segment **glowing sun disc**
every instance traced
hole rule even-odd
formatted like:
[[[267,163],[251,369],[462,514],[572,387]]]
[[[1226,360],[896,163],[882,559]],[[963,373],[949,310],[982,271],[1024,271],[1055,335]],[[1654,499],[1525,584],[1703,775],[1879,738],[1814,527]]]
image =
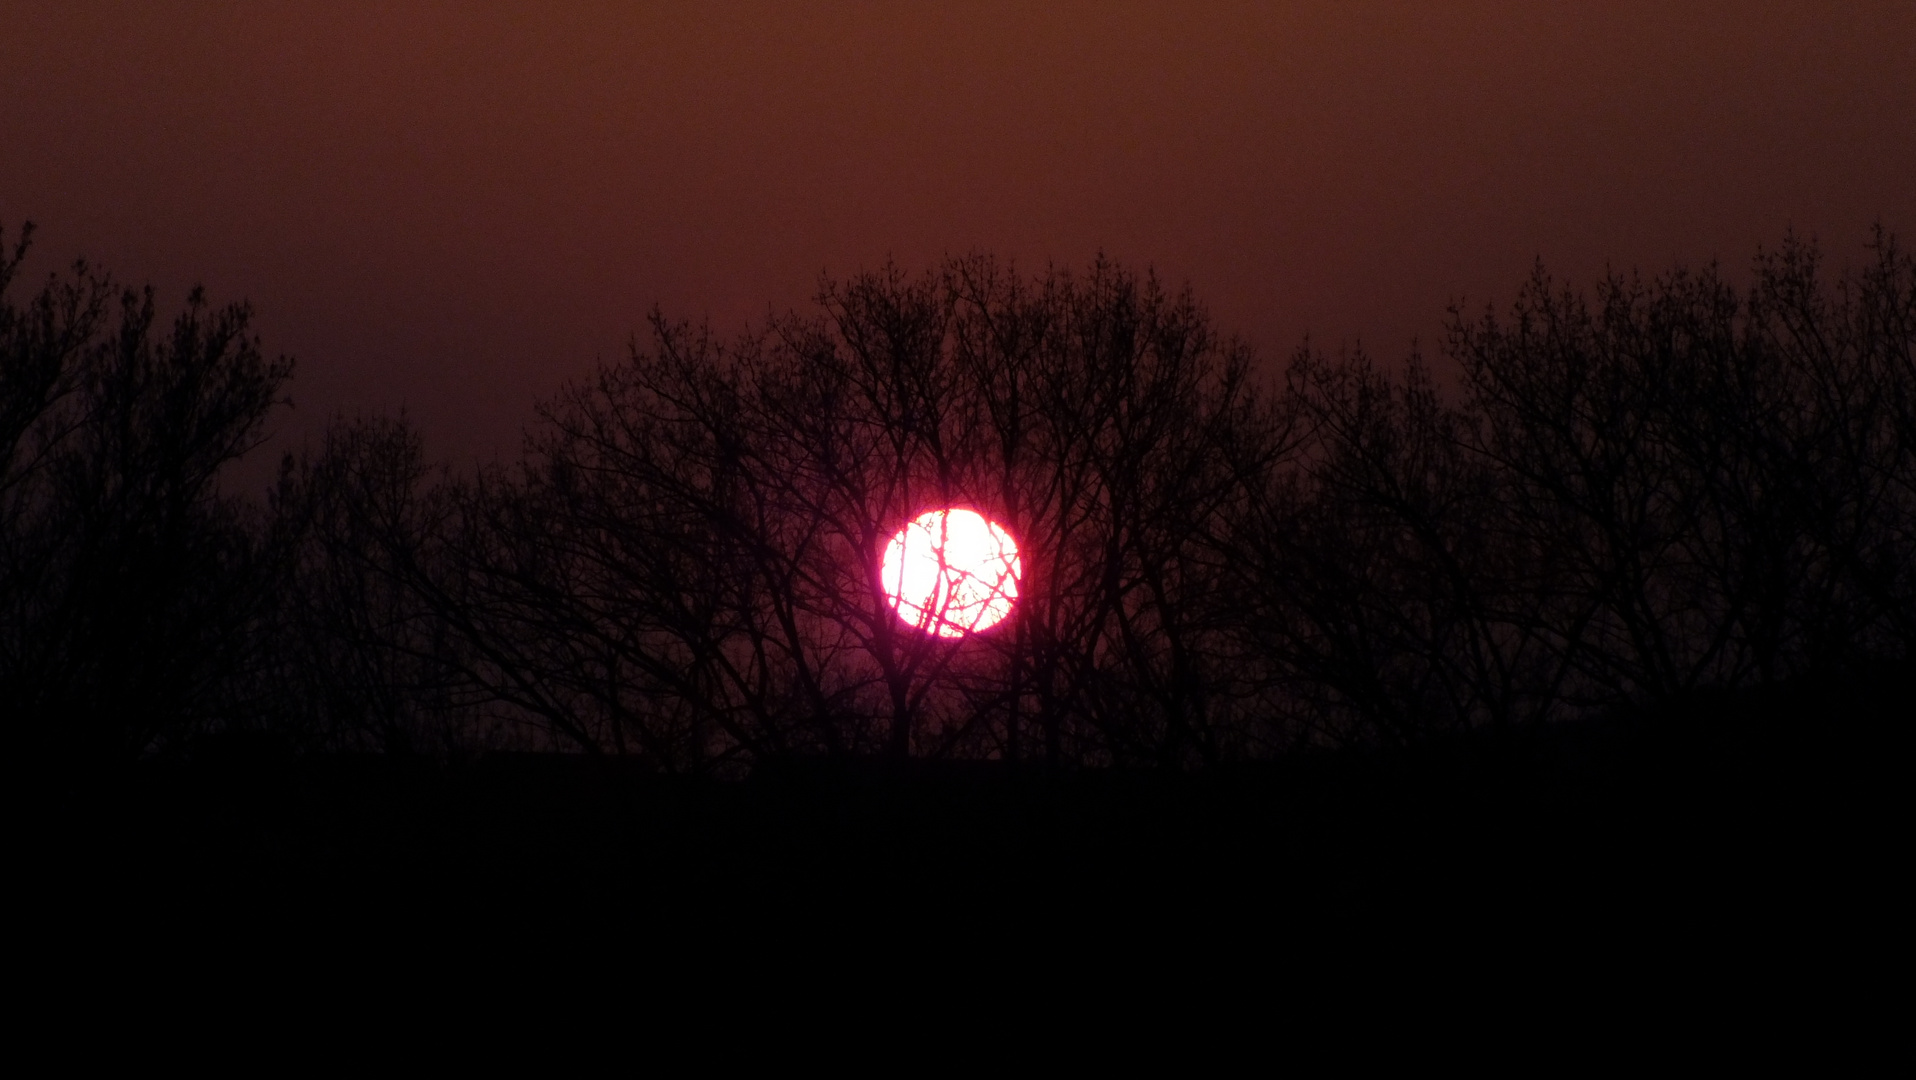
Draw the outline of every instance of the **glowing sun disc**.
[[[882,563],[883,587],[900,618],[921,630],[944,637],[956,637],[990,628],[1008,615],[1018,594],[1021,563],[1016,543],[1002,527],[969,509],[949,509],[926,512],[903,527],[889,542]]]

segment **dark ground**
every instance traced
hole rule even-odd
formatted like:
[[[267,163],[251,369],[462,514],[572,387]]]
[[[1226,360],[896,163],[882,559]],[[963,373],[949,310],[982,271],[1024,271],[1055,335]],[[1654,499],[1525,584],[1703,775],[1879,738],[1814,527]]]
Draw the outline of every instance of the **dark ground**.
[[[800,938],[889,937],[902,941],[1008,940],[1122,950],[1143,941],[1308,946],[1351,935],[1450,938],[1534,936],[1539,948],[1626,948],[1645,933],[1763,962],[1786,940],[1796,952],[1843,951],[1857,921],[1905,905],[1897,868],[1909,861],[1905,682],[1885,676],[1738,695],[1706,695],[1676,707],[1510,736],[1479,735],[1393,752],[1328,752],[1195,774],[1089,772],[1052,778],[982,765],[800,764],[761,769],[743,782],[647,776],[614,760],[554,755],[497,755],[452,768],[376,758],[294,757],[265,742],[211,739],[180,758],[94,773],[22,813],[31,866],[20,887],[68,925],[90,924],[137,936],[268,928],[295,935],[419,933],[468,940],[507,936],[568,944],[617,939],[656,949],[767,947]]]

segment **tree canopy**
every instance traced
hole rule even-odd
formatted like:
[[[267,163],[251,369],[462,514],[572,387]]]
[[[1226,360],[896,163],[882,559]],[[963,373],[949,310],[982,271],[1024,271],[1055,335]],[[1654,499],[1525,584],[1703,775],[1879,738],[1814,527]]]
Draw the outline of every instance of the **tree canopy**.
[[[721,773],[777,756],[910,756],[1183,768],[1332,743],[1395,743],[1475,728],[1522,727],[1715,687],[1757,686],[1911,659],[1916,642],[1916,262],[1880,231],[1862,269],[1831,278],[1813,246],[1793,240],[1757,258],[1744,289],[1715,269],[1614,277],[1577,292],[1538,272],[1505,310],[1452,311],[1436,364],[1300,349],[1280,372],[1217,328],[1195,297],[1110,261],[1029,275],[987,256],[958,257],[917,275],[892,267],[822,284],[815,303],[728,339],[657,313],[624,358],[547,400],[517,462],[464,471],[433,465],[403,417],[340,419],[320,446],[288,464],[264,506],[220,494],[218,472],[255,443],[291,366],[261,353],[243,305],[214,310],[197,292],[163,333],[153,301],[81,266],[17,305],[10,297],[25,238],[0,265],[1,698],[32,741],[131,755],[217,726],[273,729],[301,746],[441,755],[514,745],[636,756],[662,771]],[[891,610],[880,578],[884,545],[907,519],[944,505],[979,508],[1018,538],[1024,577],[1012,616],[990,632],[947,638],[917,632]]]

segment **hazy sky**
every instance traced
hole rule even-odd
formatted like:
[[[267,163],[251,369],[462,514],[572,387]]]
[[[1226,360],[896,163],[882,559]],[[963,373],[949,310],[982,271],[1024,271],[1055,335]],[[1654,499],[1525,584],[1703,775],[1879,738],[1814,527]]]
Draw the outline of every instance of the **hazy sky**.
[[[268,348],[298,356],[297,411],[280,424],[295,443],[337,409],[408,407],[441,453],[510,451],[534,400],[621,350],[652,305],[729,328],[810,297],[821,271],[841,275],[894,258],[911,269],[969,250],[1081,265],[1099,250],[1192,284],[1220,322],[1280,363],[1306,331],[1329,346],[1357,338],[1390,358],[1437,330],[1449,301],[1506,298],[1537,258],[1579,282],[1616,265],[1721,259],[1739,266],[1791,226],[1852,259],[1873,220],[1916,233],[1916,2],[1820,2],[1141,4],[89,3],[0,1],[0,223],[39,222],[38,270],[83,255],[174,300],[196,280],[220,299],[251,298]]]

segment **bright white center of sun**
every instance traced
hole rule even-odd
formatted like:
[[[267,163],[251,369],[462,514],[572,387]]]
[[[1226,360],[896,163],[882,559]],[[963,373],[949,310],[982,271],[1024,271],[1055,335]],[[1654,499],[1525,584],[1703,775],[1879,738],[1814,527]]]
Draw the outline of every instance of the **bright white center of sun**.
[[[1015,541],[1001,526],[966,508],[926,512],[905,526],[889,542],[882,565],[883,585],[898,616],[920,629],[944,637],[957,637],[992,626],[1008,615],[1018,594],[1021,562]]]

